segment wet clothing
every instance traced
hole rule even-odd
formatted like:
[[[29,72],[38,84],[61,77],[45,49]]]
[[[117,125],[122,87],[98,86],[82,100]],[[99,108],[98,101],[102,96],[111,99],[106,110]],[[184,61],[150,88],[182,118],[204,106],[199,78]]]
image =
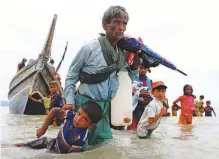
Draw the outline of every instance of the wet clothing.
[[[32,141],[22,144],[22,146],[31,147],[29,148],[38,149],[42,149],[46,148],[50,151],[54,151],[54,147],[56,139],[54,138],[45,137],[41,137],[41,138],[36,139]]]
[[[179,102],[181,102],[181,112],[182,110],[184,114],[189,113],[191,113],[192,109],[194,109],[194,97],[192,96],[188,96],[185,95],[181,96],[173,102],[175,104]]]
[[[204,110],[206,118],[207,117],[212,117],[212,111],[214,111],[214,110],[210,105],[209,107],[205,107]]]
[[[57,107],[62,107],[64,104],[63,97],[62,99],[61,95],[57,92],[51,96],[50,106],[49,108],[49,112],[52,108]],[[59,126],[64,122],[63,120],[62,113],[60,112],[58,113],[57,113],[55,118],[53,122],[50,123],[50,125]]]
[[[82,151],[82,147],[83,147],[87,139],[88,129],[75,129],[74,126],[73,119],[75,114],[76,113],[70,110],[69,110],[67,111],[66,112],[66,121],[62,128],[60,130],[56,138],[52,138],[42,137],[33,141],[23,144],[23,146],[32,147],[30,148],[39,149],[46,148],[50,151],[52,151],[63,154],[68,153],[74,152],[78,152]]]
[[[192,96],[182,95],[184,96],[181,96],[172,103],[175,104],[179,102],[181,102],[181,112],[180,117],[178,123],[179,124],[192,124],[192,118],[194,109],[195,111],[194,102],[194,97]]]
[[[152,118],[156,116],[160,113],[163,106],[162,102],[158,100],[155,97],[147,106],[144,111],[142,116],[141,117],[137,127],[137,132],[138,136],[143,138],[147,136],[147,135],[151,135],[152,131],[156,129],[159,125],[162,117],[160,118],[155,122],[151,124],[148,121],[149,118]]]
[[[55,107],[60,107],[64,105],[63,99],[62,99],[61,95],[57,92],[51,96],[50,109],[48,110],[50,110]]]
[[[76,111],[78,111],[79,110],[81,105],[88,101],[94,101],[102,108],[103,112],[103,118],[98,122],[94,128],[90,129],[89,130],[88,136],[88,140],[84,146],[83,149],[84,152],[87,149],[88,145],[96,145],[105,141],[112,139],[112,134],[110,126],[109,115],[109,110],[110,102],[109,100],[101,101],[94,100],[89,97],[85,96],[80,94],[80,90],[76,96]]]
[[[64,92],[67,104],[76,104],[76,109],[77,111],[82,104],[89,100],[93,100],[99,104],[105,112],[103,118],[96,126],[96,128],[90,130],[88,136],[88,145],[95,145],[104,141],[112,138],[112,133],[110,128],[109,119],[109,106],[110,100],[114,98],[117,90],[119,86],[119,82],[117,74],[118,70],[111,72],[104,81],[95,84],[91,84],[84,82],[81,83],[78,89],[78,93],[76,95],[74,91],[76,84],[79,80],[80,75],[82,71],[88,74],[94,74],[101,73],[104,69],[108,69],[109,67],[104,57],[102,50],[101,45],[98,39],[95,39],[81,47],[81,48],[75,57],[70,66],[68,73],[66,77]],[[130,77],[134,79],[138,73],[138,70],[131,70],[126,62],[124,57],[123,65],[120,71],[124,71],[129,73]],[[116,56],[116,54],[113,54],[114,58],[117,58],[121,56]],[[117,52],[117,54],[121,54],[121,52]]]
[[[58,152],[61,153],[68,153],[72,152],[77,151],[77,152],[82,150],[82,148],[84,145],[87,138],[88,130],[87,128],[83,129],[75,129],[74,126],[73,117],[74,119],[75,112],[70,110],[67,110],[66,113],[66,122],[62,128],[59,132],[57,137],[55,147],[56,147]]]
[[[193,113],[191,113],[185,114],[181,112],[179,119],[178,124],[183,125],[188,124],[192,124],[192,121]]]
[[[140,105],[142,106],[138,106],[134,111],[133,114],[137,117],[137,121],[139,121],[145,109],[145,105]]]

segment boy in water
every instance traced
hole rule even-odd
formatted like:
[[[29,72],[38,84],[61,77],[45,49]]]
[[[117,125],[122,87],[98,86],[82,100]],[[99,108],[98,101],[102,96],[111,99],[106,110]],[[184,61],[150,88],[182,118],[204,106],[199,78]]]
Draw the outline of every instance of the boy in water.
[[[56,81],[52,81],[49,83],[51,95],[51,101],[49,110],[50,110],[55,107],[62,107],[64,104],[63,100],[61,96],[58,91],[58,86]]]
[[[52,108],[57,107],[62,107],[64,104],[63,99],[59,93],[58,91],[58,89],[59,91],[58,86],[56,81],[51,81],[49,84],[51,95],[50,94],[51,98],[49,110],[50,112]],[[56,117],[54,119],[51,124],[54,126],[58,126],[56,125],[60,126],[62,123],[63,122],[61,118],[61,114],[59,112]],[[43,101],[43,99],[34,99],[31,95],[30,97],[33,101],[42,103]]]
[[[38,138],[45,134],[47,130],[50,123],[56,115],[58,113],[61,111],[63,112],[60,107],[59,109],[58,107],[52,109],[47,116],[42,127],[37,130],[37,134],[36,135],[38,139],[35,140],[30,142],[18,144],[14,145],[18,147],[25,146],[30,147],[34,149],[41,149],[46,148],[50,151],[60,153],[62,154],[74,152],[78,152],[82,151],[82,147],[84,146],[86,139],[87,141],[88,128],[92,128],[93,127],[102,119],[103,113],[103,112],[100,106],[96,103],[92,101],[87,101],[89,102],[84,103],[78,111],[79,112],[75,112],[71,110],[69,110],[65,111],[66,119],[66,121],[63,126],[60,130],[56,138],[50,138],[46,137]]]
[[[211,105],[211,101],[206,101],[206,107],[204,108],[205,116],[208,117],[212,117],[212,113],[213,111],[215,118],[216,116],[216,114],[214,110],[210,105]]]
[[[50,106],[49,110],[50,110],[55,107],[62,107],[64,104],[63,100],[61,96],[58,91],[58,89],[59,91],[58,86],[56,81],[51,81],[49,84],[51,95],[50,94],[51,98]],[[30,94],[30,98],[34,101],[37,102],[41,102],[42,104],[43,100],[44,99],[37,99],[33,98]]]
[[[152,93],[154,97],[152,101],[148,104],[143,113],[137,127],[137,133],[139,138],[141,139],[145,139],[149,138],[154,130],[159,126],[162,116],[166,114],[166,107],[164,106],[163,105],[162,101],[165,97],[166,90],[167,86],[161,81],[159,81],[152,84]]]

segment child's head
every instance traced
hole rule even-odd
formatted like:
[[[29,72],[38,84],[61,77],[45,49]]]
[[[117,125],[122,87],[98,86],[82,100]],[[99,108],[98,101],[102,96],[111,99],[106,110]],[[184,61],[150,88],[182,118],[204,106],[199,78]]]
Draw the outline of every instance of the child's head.
[[[209,101],[206,101],[206,105],[209,106],[211,105],[211,101],[207,100]]]
[[[185,95],[189,96],[192,95],[193,91],[193,89],[191,85],[187,84],[183,87],[184,96]]]
[[[141,76],[145,76],[147,74],[148,70],[150,74],[150,70],[149,69],[145,67],[143,63],[140,63],[139,70],[139,75]]]
[[[28,61],[26,60],[28,59],[24,58],[23,57],[22,62],[26,63]]]
[[[204,95],[200,95],[199,99],[202,100],[204,99]]]
[[[165,97],[167,86],[163,83],[165,82],[159,81],[155,82],[152,84],[152,93],[156,99],[160,100],[161,102]]]
[[[56,81],[51,81],[49,84],[51,94],[53,94],[57,92],[58,90],[58,86]]]
[[[81,107],[76,114],[74,118],[74,127],[78,129],[90,128],[94,126],[94,124],[96,124],[102,119],[103,113],[102,109],[101,108],[97,103],[92,101],[87,101],[89,102],[84,103]]]
[[[173,105],[172,108],[173,111],[178,111],[180,108],[179,109],[178,105]]]
[[[54,63],[54,60],[52,59],[51,58],[50,62],[53,66]]]

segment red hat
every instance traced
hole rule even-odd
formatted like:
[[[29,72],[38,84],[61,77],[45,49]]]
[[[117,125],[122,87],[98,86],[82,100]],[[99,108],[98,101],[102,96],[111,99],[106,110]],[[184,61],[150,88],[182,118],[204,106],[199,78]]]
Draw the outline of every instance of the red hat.
[[[156,88],[160,86],[164,86],[166,88],[168,87],[163,83],[165,82],[159,81],[152,83],[152,89]]]

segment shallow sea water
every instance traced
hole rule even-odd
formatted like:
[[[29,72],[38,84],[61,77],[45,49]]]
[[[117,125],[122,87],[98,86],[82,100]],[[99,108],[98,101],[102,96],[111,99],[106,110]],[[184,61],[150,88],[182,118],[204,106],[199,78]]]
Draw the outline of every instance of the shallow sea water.
[[[46,149],[39,150],[35,150],[27,148],[18,148],[9,145],[12,144],[27,141],[35,139],[36,129],[41,126],[46,116],[13,115],[8,113],[8,107],[0,107],[1,120],[0,124],[1,130],[1,159],[20,159],[24,158],[37,159],[68,159],[72,158],[77,159],[87,158],[92,159],[143,159],[147,158],[154,159],[204,159],[217,159],[219,156],[219,118],[217,117],[208,118],[204,117],[197,117],[193,118],[193,126],[179,126],[177,123],[179,117],[165,117],[150,139],[138,139],[135,133],[128,131],[123,131],[113,130],[113,140],[98,146],[94,147],[83,153],[75,153],[63,155],[55,154],[46,151]],[[48,136],[55,137],[60,128],[51,127],[45,135]]]

